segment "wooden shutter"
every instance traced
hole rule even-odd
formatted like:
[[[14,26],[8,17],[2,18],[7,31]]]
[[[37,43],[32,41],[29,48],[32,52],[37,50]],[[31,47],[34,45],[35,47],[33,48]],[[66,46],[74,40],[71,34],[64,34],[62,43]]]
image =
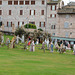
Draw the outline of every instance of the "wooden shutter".
[[[34,11],[34,16],[35,14],[35,9]]]
[[[8,26],[8,21],[7,23],[7,28]]]
[[[0,1],[0,5],[2,5],[2,1]]]
[[[21,23],[24,24],[24,22]]]
[[[41,21],[39,26],[40,28],[41,26]]]
[[[12,1],[8,1],[8,5],[12,5]]]
[[[55,11],[56,9],[56,4],[55,6]]]
[[[23,15],[23,10],[20,10],[20,15]]]
[[[2,15],[2,10],[0,10],[0,15]]]
[[[52,14],[50,16],[52,19]]]
[[[55,17],[56,19],[56,15],[55,13]]]
[[[12,21],[11,23],[11,28],[12,26]]]
[[[9,10],[9,15],[11,15],[11,10]]]
[[[14,5],[18,5],[18,1],[14,1]]]
[[[18,29],[19,27],[19,21],[18,23]]]
[[[20,3],[18,4],[23,5],[24,3],[24,1],[20,1]]]
[[[43,11],[42,9],[41,14],[44,15],[44,10]]]
[[[35,5],[35,1],[31,1],[31,5]]]
[[[52,9],[52,4],[51,6],[51,11]]]
[[[25,5],[29,5],[29,1],[25,1]]]
[[[55,30],[55,26],[54,24],[54,28]]]
[[[44,0],[42,2],[42,4],[44,4]]]
[[[45,21],[44,23],[44,28],[45,26]]]
[[[30,16],[31,14],[31,9],[30,11]]]

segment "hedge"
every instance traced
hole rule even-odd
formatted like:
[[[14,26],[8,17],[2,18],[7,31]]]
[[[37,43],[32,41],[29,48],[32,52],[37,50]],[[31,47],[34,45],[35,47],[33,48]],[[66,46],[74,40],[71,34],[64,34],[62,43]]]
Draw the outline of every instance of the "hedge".
[[[36,29],[36,25],[32,24],[27,24],[24,26],[25,28]]]

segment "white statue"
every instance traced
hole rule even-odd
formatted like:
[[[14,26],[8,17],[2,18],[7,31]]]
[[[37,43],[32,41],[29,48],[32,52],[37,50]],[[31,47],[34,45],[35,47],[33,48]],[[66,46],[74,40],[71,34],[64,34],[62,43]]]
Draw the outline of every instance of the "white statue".
[[[35,45],[33,40],[30,47],[30,51],[34,52],[35,50]]]
[[[47,39],[47,47],[49,50],[49,39]]]
[[[20,42],[24,43],[24,35],[22,35],[22,41]]]

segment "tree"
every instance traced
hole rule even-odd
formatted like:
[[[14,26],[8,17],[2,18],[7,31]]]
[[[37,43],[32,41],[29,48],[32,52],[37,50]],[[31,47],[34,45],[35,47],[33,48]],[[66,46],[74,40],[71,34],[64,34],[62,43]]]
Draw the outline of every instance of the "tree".
[[[25,35],[25,32],[22,28],[18,28],[15,32],[16,37],[18,35],[21,37],[24,33]]]

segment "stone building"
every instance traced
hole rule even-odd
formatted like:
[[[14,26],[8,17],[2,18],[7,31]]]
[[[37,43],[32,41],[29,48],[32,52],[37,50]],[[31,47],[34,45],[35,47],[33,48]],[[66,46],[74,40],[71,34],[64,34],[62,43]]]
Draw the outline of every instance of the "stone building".
[[[7,32],[13,32],[17,29],[15,28],[21,27],[21,26],[26,24],[29,23],[35,24],[37,26],[37,30],[39,28],[41,28],[46,31],[47,31],[53,35],[57,34],[56,33],[56,28],[55,30],[57,23],[57,17],[58,19],[57,9],[62,7],[63,3],[62,0],[0,0],[0,30]]]
[[[70,2],[69,4],[63,7],[57,11],[58,17],[57,25],[56,30],[57,28],[57,33],[55,37],[52,38],[57,39],[58,39],[70,41],[75,41],[75,2]]]

